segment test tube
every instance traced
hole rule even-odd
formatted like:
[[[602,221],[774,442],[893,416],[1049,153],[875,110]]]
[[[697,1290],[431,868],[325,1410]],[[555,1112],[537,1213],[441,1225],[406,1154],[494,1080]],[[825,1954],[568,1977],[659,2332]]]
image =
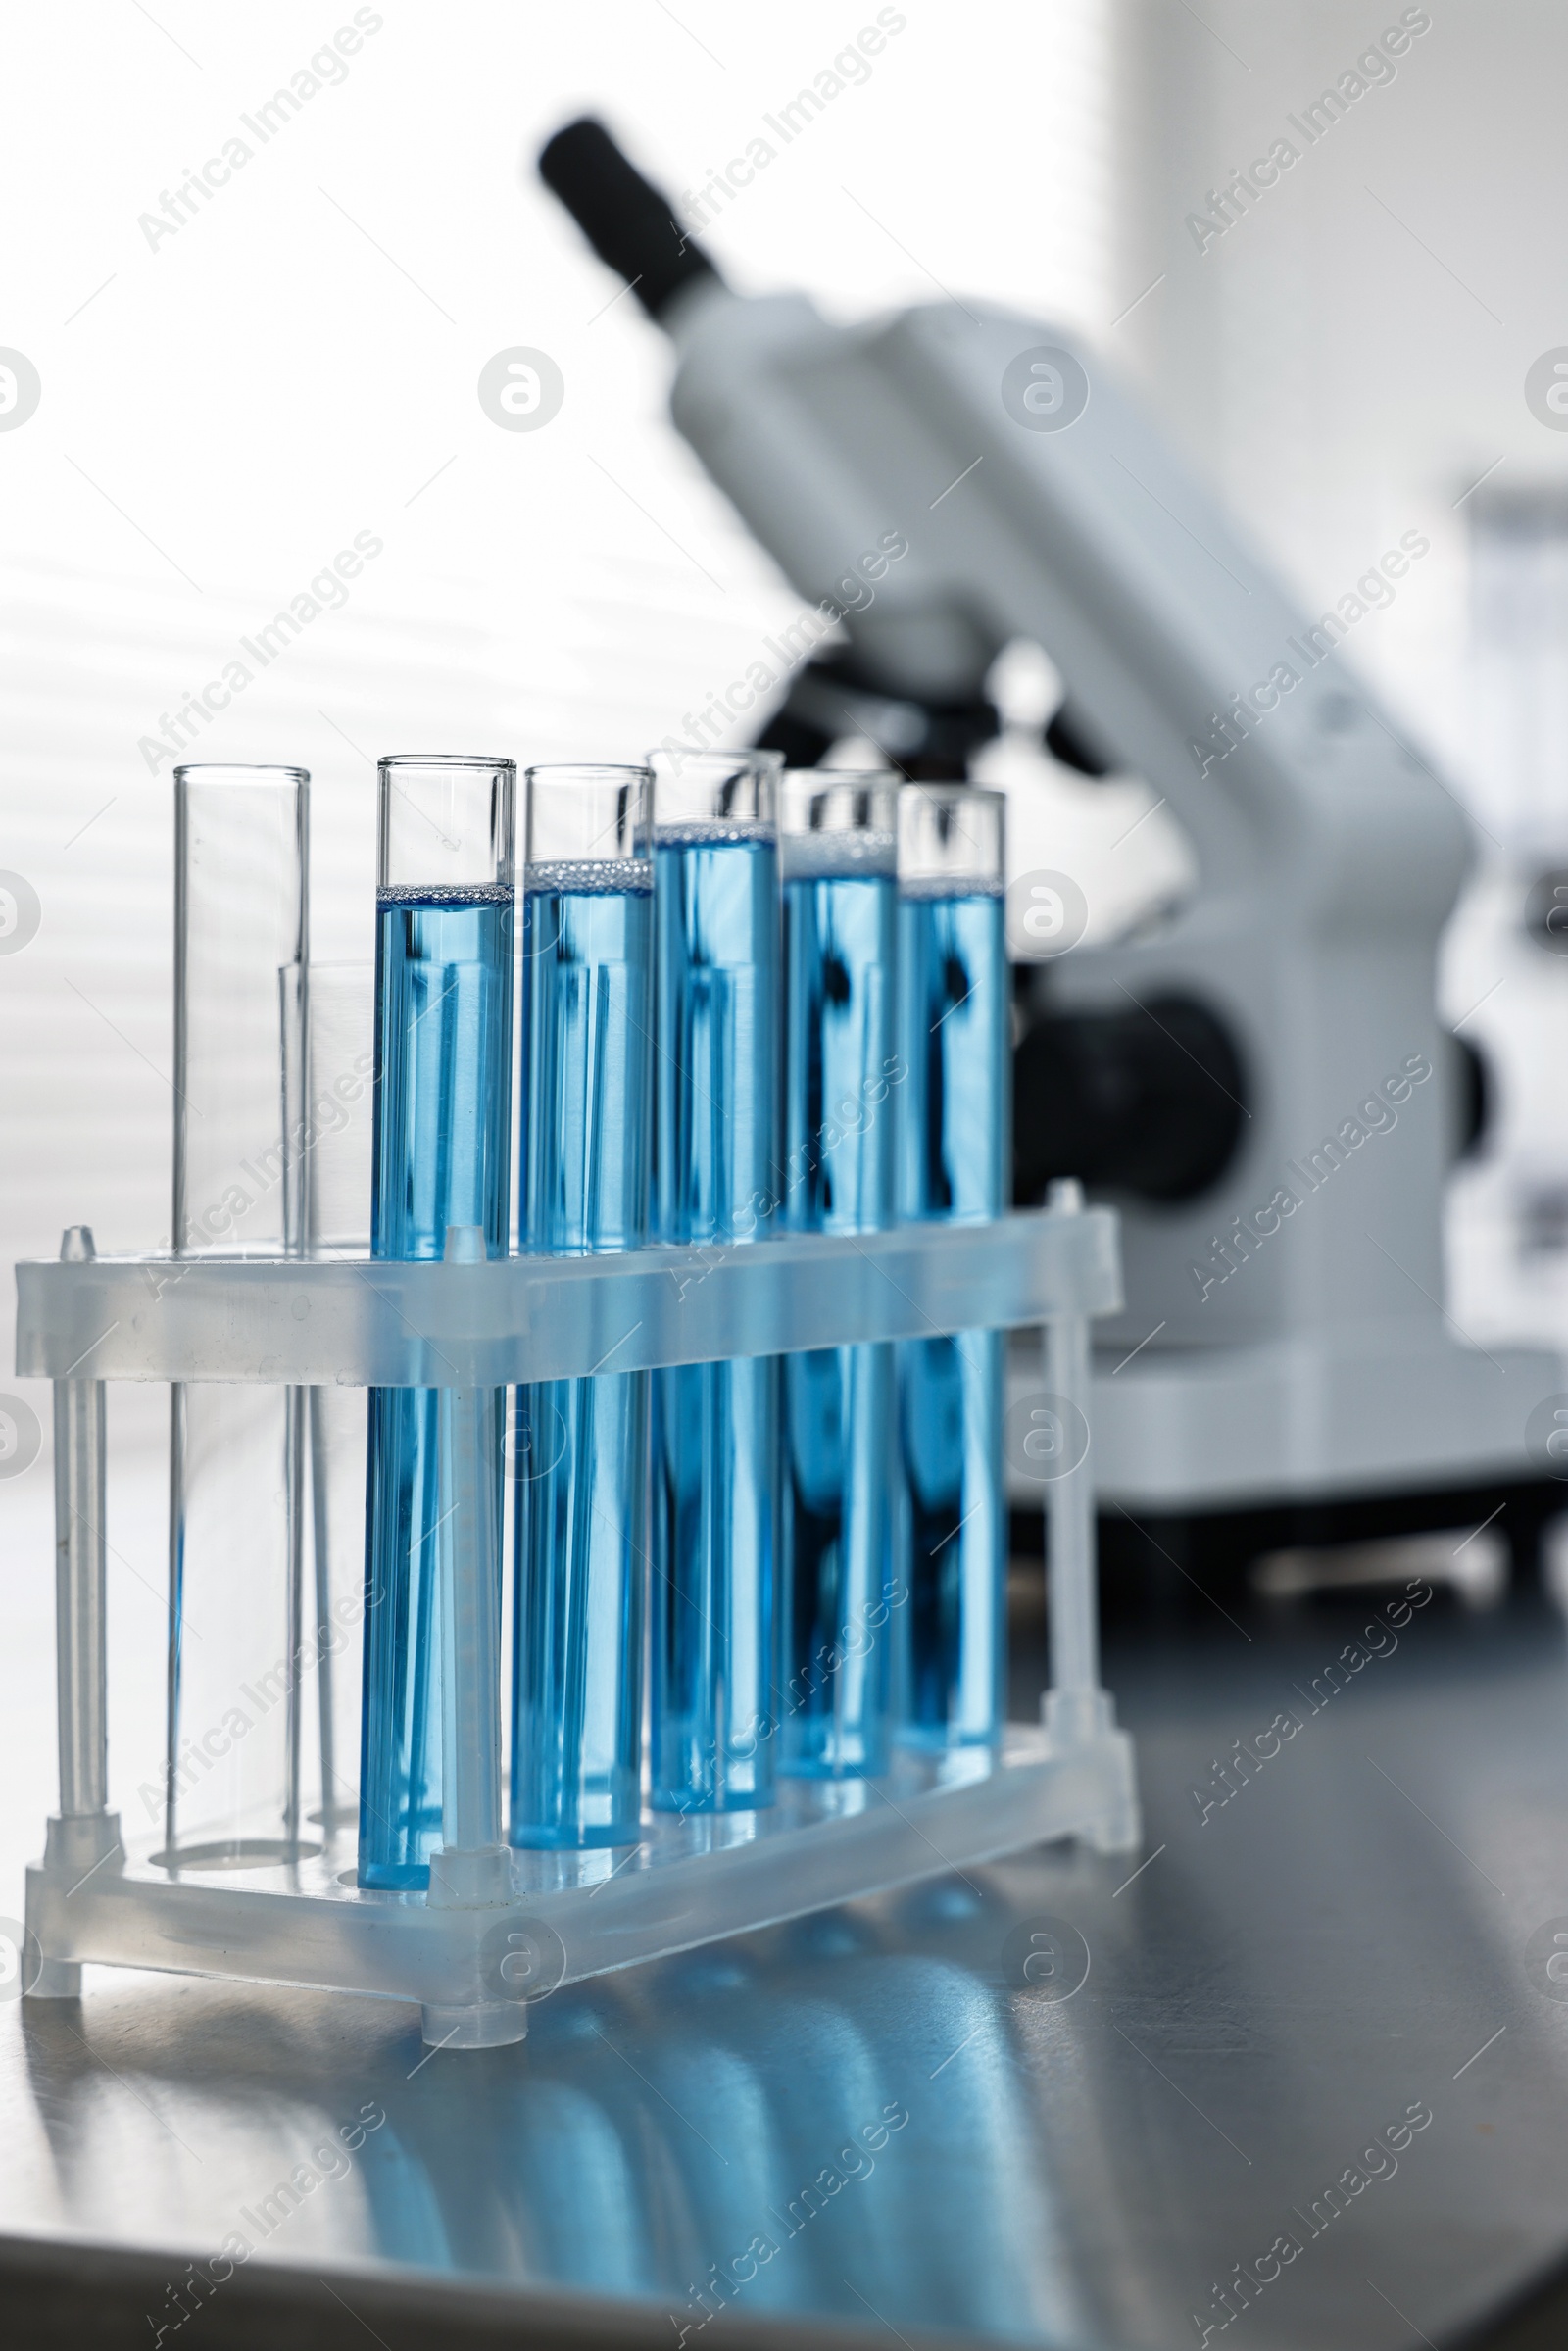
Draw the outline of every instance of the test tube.
[[[582,1254],[642,1247],[648,1226],[653,1039],[652,776],[645,766],[562,765],[530,768],[523,919],[528,1085],[518,1218],[522,1248],[545,1254]],[[514,1652],[510,1841],[515,1846],[556,1848],[634,1843],[639,1836],[643,1689],[643,1580],[646,1568],[649,1374],[607,1369],[586,1377],[535,1384],[518,1392],[515,1466]]]
[[[322,1827],[329,1833],[354,1821],[357,1807],[364,1605],[367,1396],[354,1388],[315,1385],[308,1390],[311,1537]],[[324,962],[312,958],[309,969],[307,1223],[312,1256],[367,1255],[370,1237],[374,971],[373,962]]]
[[[899,1093],[898,1212],[901,1222],[981,1223],[1004,1213],[1009,1159],[1010,992],[1004,927],[1004,800],[1002,794],[956,783],[905,786],[899,801],[899,1052],[907,1071]],[[1005,1529],[1002,1468],[1004,1339],[998,1331],[906,1340],[899,1345],[899,1497],[897,1578],[910,1595],[899,1614],[896,1720],[900,1742],[927,1749],[995,1744],[1004,1721]]]
[[[299,767],[201,764],[174,770],[175,859],[172,1249],[176,1257],[278,1255],[304,1249],[303,1127],[309,775]],[[166,1864],[260,1865],[300,1855],[304,1390],[246,1384],[195,1383],[172,1387],[169,1650],[163,1828]]]
[[[654,1161],[655,1235],[663,1243],[727,1247],[764,1236],[777,1212],[779,892],[776,846],[777,753],[659,751],[650,755],[659,815],[655,837],[656,1022]],[[655,1808],[684,1812],[760,1806],[773,1801],[778,1358],[759,1356],[660,1370],[652,1381],[651,1633],[651,1781]]]
[[[454,1227],[485,1257],[504,1257],[508,1248],[513,989],[514,764],[511,759],[410,755],[380,760],[371,1223],[372,1256],[402,1260],[441,1259]],[[359,1869],[361,1885],[399,1889],[428,1886],[430,1855],[443,1837],[442,1705],[443,1530],[464,1497],[455,1492],[450,1445],[444,1446],[440,1389],[370,1390],[368,1408]],[[501,1394],[485,1390],[473,1409],[490,1418],[485,1440],[495,1490],[484,1497],[491,1524],[499,1526],[502,1496]]]
[[[784,778],[782,829],[785,1046],[784,1222],[790,1230],[853,1233],[885,1229],[894,1211],[894,1093],[905,1072],[896,1045],[896,779],[877,773],[806,771]],[[891,1579],[895,1368],[891,1343],[794,1352],[784,1359],[781,1559],[781,1771],[803,1777],[876,1775],[887,1767],[890,1614],[906,1598]]]

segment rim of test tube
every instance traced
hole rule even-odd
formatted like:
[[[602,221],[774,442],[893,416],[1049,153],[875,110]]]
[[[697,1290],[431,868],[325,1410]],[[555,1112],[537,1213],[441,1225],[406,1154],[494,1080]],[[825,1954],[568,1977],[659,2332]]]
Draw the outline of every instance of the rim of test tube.
[[[1005,883],[1006,795],[997,789],[957,779],[929,782],[905,782],[898,798],[898,876],[901,889],[922,895],[951,884],[1001,895]],[[970,830],[942,822],[945,811],[976,810],[977,822]]]
[[[241,785],[263,783],[294,782],[308,785],[311,779],[310,770],[301,766],[283,763],[221,762],[187,762],[176,765],[172,772],[176,785],[197,778],[205,785],[225,782]]]

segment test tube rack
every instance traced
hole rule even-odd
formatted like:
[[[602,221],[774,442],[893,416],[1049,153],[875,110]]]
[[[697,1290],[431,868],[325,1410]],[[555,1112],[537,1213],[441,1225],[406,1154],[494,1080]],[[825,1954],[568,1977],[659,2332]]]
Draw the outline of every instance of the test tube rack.
[[[105,1486],[107,1382],[220,1382],[447,1388],[458,1426],[479,1392],[547,1379],[992,1328],[1046,1327],[1049,1388],[1088,1427],[1087,1319],[1121,1305],[1116,1218],[1061,1189],[1057,1205],[971,1226],[912,1225],[874,1235],[790,1237],[720,1249],[658,1249],[571,1259],[421,1262],[95,1255],[83,1227],[68,1232],[60,1260],[19,1265],[18,1374],[54,1382],[60,1806],[26,1885],[30,1996],[77,1997],[84,1963],[346,1991],[418,2003],[427,2044],[483,2047],[523,2038],[529,2000],[567,1984],[1073,1835],[1103,1852],[1130,1850],[1141,1836],[1131,1744],[1098,1681],[1091,1453],[1050,1482],[1052,1678],[1037,1726],[1010,1728],[1002,1748],[901,1756],[888,1778],[786,1782],[769,1809],[675,1817],[645,1811],[637,1846],[564,1853],[512,1850],[500,1842],[501,1759],[494,1703],[477,1702],[500,1681],[499,1629],[483,1601],[500,1562],[454,1544],[443,1654],[443,1707],[464,1733],[447,1746],[443,1830],[427,1894],[359,1888],[352,1837],[326,1829],[315,1853],[240,1873],[191,1866],[124,1842],[108,1799]]]

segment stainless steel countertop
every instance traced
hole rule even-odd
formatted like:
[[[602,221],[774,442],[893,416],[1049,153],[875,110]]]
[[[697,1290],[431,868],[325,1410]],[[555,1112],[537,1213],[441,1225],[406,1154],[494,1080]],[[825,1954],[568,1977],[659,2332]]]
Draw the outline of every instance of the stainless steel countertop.
[[[641,2339],[677,2340],[712,2265],[741,2270],[732,2315],[863,2322],[869,2341],[934,2329],[972,2339],[1114,2346],[1193,2345],[1212,2318],[1211,2343],[1377,2350],[1450,2335],[1568,2246],[1568,2010],[1526,1941],[1568,1909],[1568,1674],[1562,1619],[1539,1602],[1473,1617],[1440,1595],[1309,1714],[1311,1683],[1374,1616],[1376,1595],[1112,1641],[1110,1676],[1140,1747],[1148,1866],[1056,1848],[560,1993],[536,2007],[525,2046],[480,2054],[422,2051],[416,2012],[374,2002],[91,1971],[84,2002],[0,2008],[0,2232],[156,2251],[172,2285],[240,2231],[265,2263],[328,2266],[349,2305],[371,2272],[640,2299]],[[1044,1917],[1065,1922],[1088,1944],[1089,1975],[1072,1996],[1006,1980],[1004,1943]],[[1189,1788],[1288,1707],[1305,1719],[1290,1742],[1202,1822]],[[1301,2247],[1229,2328],[1212,2289],[1285,2234]],[[1394,2156],[1362,2153],[1414,2105],[1433,2118]],[[1313,2234],[1312,2203],[1352,2165],[1364,2182]],[[298,2203],[265,2200],[303,2163]],[[1031,1675],[1026,1622],[1017,1679]]]

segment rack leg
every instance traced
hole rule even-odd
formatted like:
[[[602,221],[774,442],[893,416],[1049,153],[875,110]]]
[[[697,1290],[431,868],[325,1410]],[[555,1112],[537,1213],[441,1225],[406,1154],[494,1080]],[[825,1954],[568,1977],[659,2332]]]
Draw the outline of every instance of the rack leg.
[[[1083,1455],[1046,1485],[1051,1688],[1043,1704],[1043,1716],[1055,1743],[1076,1747],[1107,1727],[1106,1699],[1100,1684],[1092,1446],[1086,1446]],[[1069,1455],[1088,1426],[1091,1401],[1087,1320],[1079,1314],[1054,1318],[1045,1328],[1045,1372],[1048,1389],[1062,1406],[1062,1444]],[[1053,1184],[1048,1204],[1058,1213],[1082,1212],[1082,1186],[1068,1178]]]
[[[1063,1755],[1095,1749],[1100,1757],[1105,1792],[1100,1817],[1084,1833],[1096,1850],[1119,1853],[1137,1845],[1141,1833],[1131,1741],[1116,1727],[1113,1703],[1100,1677],[1091,1378],[1088,1322],[1081,1314],[1056,1317],[1045,1327],[1045,1366],[1048,1389],[1063,1403],[1064,1439],[1091,1432],[1082,1458],[1047,1485],[1048,1587],[1051,1685],[1042,1702],[1042,1717],[1054,1752]],[[1083,1207],[1082,1188],[1067,1178],[1052,1185],[1048,1205],[1059,1213],[1078,1213]]]
[[[56,1546],[57,1680],[60,1808],[48,1823],[44,1869],[52,1875],[67,1873],[76,1881],[103,1865],[123,1864],[119,1816],[108,1809],[106,1593],[106,1418],[104,1383],[65,1378],[54,1383]],[[80,1965],[45,1953],[29,1992],[34,1997],[76,1997],[80,1987]],[[95,1254],[90,1229],[76,1226],[65,1232],[61,1258],[77,1262]]]

